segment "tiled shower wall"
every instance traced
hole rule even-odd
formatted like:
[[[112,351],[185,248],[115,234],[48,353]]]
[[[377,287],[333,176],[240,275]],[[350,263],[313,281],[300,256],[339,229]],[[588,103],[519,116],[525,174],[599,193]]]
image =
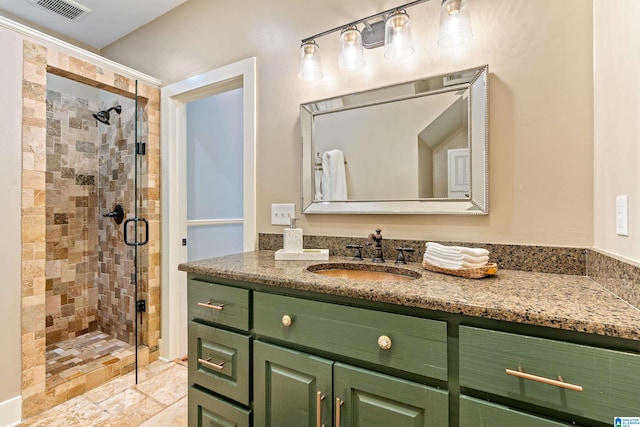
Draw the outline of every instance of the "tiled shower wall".
[[[98,100],[78,98],[52,90],[47,90],[47,146],[46,203],[47,218],[46,231],[46,345],[54,344],[92,331],[99,330],[130,344],[135,344],[135,273],[134,248],[124,244],[123,225],[101,215],[113,210],[118,203],[123,206],[126,218],[133,217],[135,210],[135,100],[101,91]],[[99,124],[91,114],[117,105],[122,105],[121,115],[111,111],[110,125]],[[140,282],[140,290],[147,289]],[[145,119],[142,110],[139,118]],[[147,162],[139,162],[140,168]],[[131,242],[135,236],[127,236]],[[139,282],[145,278],[139,274]]]
[[[92,113],[97,111],[97,101],[77,98],[47,89],[46,168],[46,344],[49,345],[75,337],[97,329],[98,289],[96,285],[97,259],[96,249],[98,240],[97,227],[97,151],[98,127]]]
[[[130,344],[135,344],[135,259],[134,248],[124,243],[124,223],[117,225],[113,219],[103,217],[102,214],[112,211],[118,203],[123,206],[126,218],[134,217],[135,201],[135,100],[106,93],[101,93],[100,109],[104,110],[118,105],[122,106],[121,115],[111,111],[110,125],[100,124],[100,142],[98,160],[99,165],[98,210],[100,214],[98,220],[98,326],[101,331]],[[133,240],[133,236],[128,236],[129,241]],[[130,224],[129,231],[134,228]]]

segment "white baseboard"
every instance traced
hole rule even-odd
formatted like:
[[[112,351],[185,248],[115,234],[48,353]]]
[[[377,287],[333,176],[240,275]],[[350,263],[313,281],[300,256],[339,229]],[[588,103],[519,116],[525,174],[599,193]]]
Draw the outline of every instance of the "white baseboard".
[[[19,425],[21,423],[22,401],[21,396],[18,396],[0,403],[0,426],[7,427],[11,427]]]

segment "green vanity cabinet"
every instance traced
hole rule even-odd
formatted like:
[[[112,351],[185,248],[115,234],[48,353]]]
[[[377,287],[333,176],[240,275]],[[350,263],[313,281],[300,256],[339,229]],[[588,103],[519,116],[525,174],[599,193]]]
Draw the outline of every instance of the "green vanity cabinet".
[[[293,350],[256,341],[254,345],[254,405],[256,426],[296,426],[387,427],[391,426],[422,427],[440,427],[448,425],[448,393],[434,388]]]
[[[254,283],[190,274],[188,294],[189,342],[189,427],[249,427],[558,427],[574,425],[593,427],[611,425],[615,416],[640,417],[640,345],[635,341],[450,313],[446,313],[297,290],[263,283]]]

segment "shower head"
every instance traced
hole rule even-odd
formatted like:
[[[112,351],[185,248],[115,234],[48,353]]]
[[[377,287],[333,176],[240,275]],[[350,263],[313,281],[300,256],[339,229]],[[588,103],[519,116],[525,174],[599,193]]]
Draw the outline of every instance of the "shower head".
[[[110,125],[109,118],[110,120],[110,111],[115,111],[118,115],[121,114],[122,108],[119,104],[118,106],[112,107],[107,110],[103,110],[93,114],[93,117],[100,122],[106,124],[106,125]]]

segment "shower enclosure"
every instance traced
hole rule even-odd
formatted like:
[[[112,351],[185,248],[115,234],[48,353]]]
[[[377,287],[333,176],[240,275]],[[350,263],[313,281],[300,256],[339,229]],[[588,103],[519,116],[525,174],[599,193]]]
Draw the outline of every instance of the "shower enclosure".
[[[136,370],[148,361],[148,337],[149,319],[147,315],[148,291],[147,244],[149,235],[146,194],[149,190],[147,179],[146,145],[148,124],[143,99],[137,95],[137,82],[135,96],[100,89],[48,73],[46,98],[47,114],[46,141],[46,330],[46,386],[48,395],[58,395],[53,390],[78,375],[100,377],[103,382],[122,374]]]

